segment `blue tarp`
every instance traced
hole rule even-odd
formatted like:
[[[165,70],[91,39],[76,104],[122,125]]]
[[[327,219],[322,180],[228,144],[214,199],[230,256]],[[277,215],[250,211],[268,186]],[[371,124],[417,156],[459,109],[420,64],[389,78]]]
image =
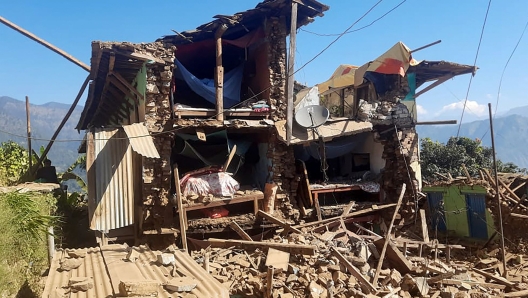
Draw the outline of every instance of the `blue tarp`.
[[[339,140],[325,143],[326,158],[330,159],[338,157],[354,151],[358,146],[363,144],[365,139],[362,137],[357,137],[353,138],[346,138]],[[311,142],[309,146],[301,146],[303,145],[294,146],[294,150],[295,158],[305,161],[312,157],[320,161],[319,143]]]
[[[206,78],[204,79],[200,79],[196,77],[191,73],[175,58],[176,71],[184,80],[193,91],[211,103],[216,104],[214,80]],[[223,87],[224,101],[224,108],[229,108],[240,102],[240,97],[241,85],[243,74],[244,65],[242,64],[223,75],[224,77],[224,83]]]

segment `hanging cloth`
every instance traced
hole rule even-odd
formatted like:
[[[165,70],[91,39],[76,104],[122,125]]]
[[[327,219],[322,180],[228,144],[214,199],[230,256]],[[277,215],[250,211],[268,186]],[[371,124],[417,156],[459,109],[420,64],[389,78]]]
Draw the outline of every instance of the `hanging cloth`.
[[[216,91],[213,79],[199,79],[190,72],[175,58],[176,71],[184,80],[193,91],[211,103],[216,104],[216,96],[215,98]],[[244,66],[244,64],[241,64],[224,75],[224,83],[223,87],[224,101],[224,108],[229,108],[239,103],[240,101],[240,95]]]

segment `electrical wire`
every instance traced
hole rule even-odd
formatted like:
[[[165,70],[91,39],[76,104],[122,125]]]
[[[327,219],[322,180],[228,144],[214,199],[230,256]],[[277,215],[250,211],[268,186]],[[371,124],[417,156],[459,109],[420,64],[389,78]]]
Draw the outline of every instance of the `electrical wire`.
[[[343,32],[323,49],[307,62],[305,63],[298,69],[287,78],[289,78],[301,70],[316,59],[321,55],[344,35],[354,26],[372,11],[372,10],[384,0],[380,0],[375,4],[366,12]],[[274,87],[280,83],[274,83],[260,92],[251,96],[228,109],[226,109],[206,119],[207,120],[213,119],[217,116],[229,111],[253,99]],[[148,135],[144,135],[128,137],[119,138],[117,137],[111,139],[113,140],[120,140],[138,138],[156,136],[172,133],[187,128],[185,127],[180,127],[175,129],[154,133]],[[34,140],[60,142],[81,142],[85,139],[59,139],[53,140],[49,139],[41,138],[30,137],[29,139]],[[0,130],[1,133],[5,133],[9,135],[27,139],[27,136],[17,134],[3,130]],[[401,5],[406,0],[401,3],[397,5],[394,9]],[[93,139],[96,140],[103,140],[108,141],[108,139]]]
[[[483,36],[485,27],[487,20],[491,3],[491,0],[489,0],[484,20],[482,27],[478,45],[477,49],[473,66],[475,69],[477,61],[480,49]],[[459,135],[463,118],[471,86],[471,85],[474,75],[471,75],[467,90],[463,108],[461,115],[459,126],[457,132],[457,137],[458,139]]]
[[[505,72],[508,66],[510,61],[517,49],[525,33],[528,26],[528,21],[527,21],[521,34],[516,44],[507,61],[503,69],[499,83],[496,102],[495,109],[493,116],[493,120],[494,119],[497,113],[498,106],[499,102],[502,83]],[[488,129],[484,134],[481,139],[482,140],[486,135],[489,131],[489,127]]]
[[[378,18],[374,20],[369,24],[354,30],[348,30],[344,33],[347,34],[355,32],[356,32],[371,26],[375,23],[383,18],[395,10],[400,6],[408,0],[403,0],[403,1]],[[337,36],[341,35],[340,33],[326,34],[322,34],[311,31],[301,28],[300,30],[313,35],[328,37],[333,36]]]

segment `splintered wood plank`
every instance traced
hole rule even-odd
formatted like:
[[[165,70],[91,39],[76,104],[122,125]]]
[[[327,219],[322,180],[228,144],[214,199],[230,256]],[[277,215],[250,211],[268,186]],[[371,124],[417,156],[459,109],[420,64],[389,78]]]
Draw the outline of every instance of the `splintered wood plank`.
[[[274,248],[278,250],[284,251],[295,254],[310,255],[314,255],[317,248],[316,246],[312,245],[287,244],[287,243],[264,242],[252,241],[234,240],[218,239],[214,238],[210,238],[204,242],[208,243],[211,247],[220,248],[235,247],[249,250],[253,250],[258,248],[262,249],[267,248]]]
[[[233,221],[229,223],[229,225],[243,240],[252,241],[254,240],[240,227],[236,221]]]
[[[331,251],[331,252],[347,269],[360,283],[367,291],[371,293],[375,293],[376,292],[376,288],[370,283],[366,277],[362,275],[358,268],[357,268],[352,264],[338,251],[333,247],[332,246]]]
[[[391,222],[385,236],[386,240],[383,243],[382,252],[381,250],[380,259],[377,265],[375,274],[373,278],[373,284],[376,285],[378,280],[381,269],[381,268],[383,261],[387,248],[387,247],[390,243],[391,234],[394,223],[395,220],[402,202],[405,192],[406,188],[406,184],[402,184],[402,187],[400,193],[395,210],[394,210]],[[402,255],[405,260],[405,256]],[[394,249],[398,250],[397,248]]]
[[[310,182],[309,182],[307,170],[304,162],[300,160],[297,160],[298,165],[301,175],[300,184],[303,189],[303,193],[305,194],[305,199],[307,199],[304,206],[308,208],[313,207],[314,202],[313,201],[312,195],[310,187]]]

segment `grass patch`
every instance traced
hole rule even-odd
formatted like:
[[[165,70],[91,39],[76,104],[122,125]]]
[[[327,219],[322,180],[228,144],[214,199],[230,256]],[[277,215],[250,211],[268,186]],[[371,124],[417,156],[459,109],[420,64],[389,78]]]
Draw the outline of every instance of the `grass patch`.
[[[0,297],[16,297],[20,289],[29,287],[34,294],[39,295],[43,289],[40,283],[42,273],[48,268],[47,243],[47,228],[55,223],[57,218],[49,215],[54,213],[56,204],[53,196],[34,193],[23,194],[19,193],[0,194]]]

